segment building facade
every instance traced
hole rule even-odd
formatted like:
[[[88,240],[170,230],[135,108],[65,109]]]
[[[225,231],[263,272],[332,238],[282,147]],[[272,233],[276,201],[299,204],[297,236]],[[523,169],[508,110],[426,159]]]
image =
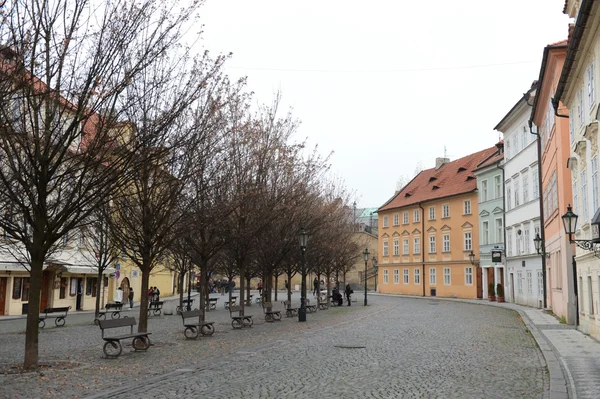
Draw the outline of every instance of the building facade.
[[[533,240],[540,231],[540,192],[538,154],[535,137],[527,125],[532,111],[528,101],[535,95],[537,81],[529,89],[496,126],[495,129],[503,134],[505,150],[504,160],[501,166],[504,170],[503,187],[504,191],[505,227],[506,282],[505,297],[507,301],[530,306],[543,307],[544,288],[543,283],[543,258],[536,252]]]
[[[482,296],[482,282],[480,270],[470,263],[469,254],[479,247],[479,233],[477,183],[473,171],[497,152],[497,148],[493,147],[450,162],[447,158],[437,158],[435,167],[421,172],[400,191],[378,210],[379,225],[379,292],[415,295],[466,298],[477,298]]]
[[[568,163],[572,179],[572,200],[573,212],[578,215],[577,230],[572,238],[579,240],[593,240],[591,222],[599,208],[598,171],[598,105],[597,94],[599,89],[598,82],[598,62],[600,55],[600,33],[597,29],[600,25],[600,5],[598,1],[583,0],[579,1],[570,0],[566,2],[565,11],[570,17],[575,18],[575,25],[571,26],[564,64],[552,103],[557,114],[563,116],[569,116],[568,130],[565,134],[570,154]],[[574,321],[582,331],[596,338],[600,338],[600,261],[592,251],[578,247],[570,253],[575,256],[569,261],[568,268],[574,275],[574,285],[571,290],[577,317]],[[567,204],[562,204],[560,213],[565,214]]]

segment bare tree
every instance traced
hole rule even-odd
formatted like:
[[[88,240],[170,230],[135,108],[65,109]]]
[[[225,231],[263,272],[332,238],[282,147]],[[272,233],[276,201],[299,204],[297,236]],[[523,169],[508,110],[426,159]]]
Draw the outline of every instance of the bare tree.
[[[29,264],[31,280],[24,360],[25,369],[38,368],[38,324],[41,285],[44,262],[59,239],[85,222],[98,204],[105,202],[108,194],[127,179],[136,145],[119,135],[120,130],[114,128],[121,115],[122,108],[136,105],[129,102],[123,102],[121,97],[125,89],[181,39],[180,27],[193,13],[200,3],[194,2],[176,10],[157,0],[128,1],[122,0],[99,4],[84,0],[58,0],[50,2],[34,2],[22,0],[6,0],[0,11],[0,75],[0,207],[9,211],[0,221],[0,225],[12,238],[15,248],[21,248]]]

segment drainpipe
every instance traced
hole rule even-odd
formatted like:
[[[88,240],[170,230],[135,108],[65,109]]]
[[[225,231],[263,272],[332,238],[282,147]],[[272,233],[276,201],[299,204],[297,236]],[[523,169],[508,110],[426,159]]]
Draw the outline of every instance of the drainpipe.
[[[538,191],[540,214],[540,233],[543,245],[544,245],[544,254],[542,254],[542,267],[543,289],[543,309],[547,307],[547,298],[546,291],[547,293],[546,280],[547,278],[546,273],[545,240],[544,215],[543,202],[543,190],[542,169],[541,152],[542,154],[541,145],[541,138],[539,132],[533,132],[532,128],[533,122],[531,118],[528,122],[530,133],[536,136],[537,146],[538,170]]]
[[[421,275],[422,281],[423,297],[427,296],[426,295],[425,286],[425,262],[424,257],[425,251],[424,253],[425,239],[425,228],[424,209],[421,204],[422,203],[418,203],[418,205],[421,210],[422,235],[421,236],[421,247],[422,269],[422,277]]]
[[[504,285],[506,288],[506,282],[509,281],[507,273],[508,265],[507,266],[506,241],[506,211],[502,212],[503,230],[503,250],[502,252],[504,256],[505,263],[504,267],[505,281]],[[497,162],[497,167],[502,170],[502,176],[503,208],[505,208],[506,189],[506,185],[504,184],[505,178],[505,168],[501,165],[501,161]],[[510,298],[514,302],[514,298]],[[513,288],[511,285],[511,289]],[[505,294],[506,297],[506,291]]]

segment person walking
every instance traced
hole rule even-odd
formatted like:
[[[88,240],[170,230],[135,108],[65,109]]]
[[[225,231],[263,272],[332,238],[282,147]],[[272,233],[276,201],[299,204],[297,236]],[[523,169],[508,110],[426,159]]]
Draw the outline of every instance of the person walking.
[[[130,288],[129,291],[128,297],[130,305],[130,309],[134,308],[133,307],[134,299],[134,292],[132,288]]]
[[[258,283],[257,287],[259,294],[259,296],[262,295],[263,284],[261,279]]]
[[[318,291],[319,285],[319,281],[317,277],[316,276],[313,282],[313,288],[314,286],[313,292],[313,296],[317,296],[316,295]]]
[[[121,304],[123,300],[123,291],[121,287],[119,286],[116,291],[115,294],[115,302]]]
[[[351,306],[351,295],[353,292],[353,290],[351,288],[349,283],[348,283],[345,288],[345,293],[347,300],[348,303],[347,306]]]

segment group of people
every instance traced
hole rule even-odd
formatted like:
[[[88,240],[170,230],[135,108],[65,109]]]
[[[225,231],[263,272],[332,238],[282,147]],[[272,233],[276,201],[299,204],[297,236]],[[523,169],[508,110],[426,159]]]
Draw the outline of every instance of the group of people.
[[[160,298],[160,290],[156,286],[154,287],[150,287],[147,293],[149,302],[158,302]]]
[[[123,291],[122,287],[119,286],[116,291],[115,296],[115,302],[121,304],[119,303],[123,303]],[[134,292],[133,288],[129,287],[128,300],[130,305],[130,309],[134,308],[133,307]]]

